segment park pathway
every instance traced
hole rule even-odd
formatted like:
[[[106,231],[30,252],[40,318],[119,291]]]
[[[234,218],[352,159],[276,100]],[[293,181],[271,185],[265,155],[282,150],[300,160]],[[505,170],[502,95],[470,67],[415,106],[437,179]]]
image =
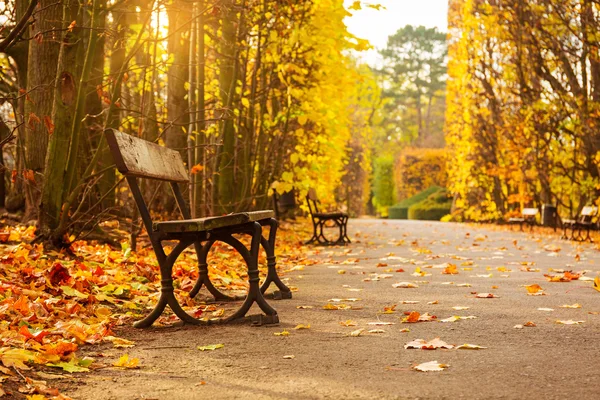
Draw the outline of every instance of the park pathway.
[[[72,379],[66,393],[77,399],[380,399],[527,399],[599,399],[600,370],[600,294],[589,279],[599,275],[600,254],[593,244],[581,244],[560,240],[557,235],[511,231],[460,224],[360,219],[349,222],[352,245],[343,248],[309,247],[315,265],[297,265],[284,274],[288,284],[297,288],[293,300],[270,301],[278,311],[281,322],[278,326],[256,327],[245,325],[164,328],[143,331],[127,328],[116,333],[138,344],[126,352],[140,359],[141,370],[106,369]],[[448,349],[424,350],[403,348],[410,341],[438,339],[453,345],[473,344],[486,348],[478,350]],[[549,282],[544,274],[564,276],[563,270],[587,271],[580,279],[567,282]],[[418,372],[411,367],[433,360],[450,366],[439,372]],[[438,317],[433,322],[401,323],[411,311]],[[124,350],[105,347],[90,350],[90,354],[119,355]],[[527,284],[543,287],[543,295],[528,295]],[[196,347],[221,343],[225,347],[212,351],[200,351]],[[471,317],[450,322],[439,322],[454,316]],[[496,298],[476,298],[483,293],[492,293]],[[573,325],[561,325],[558,321],[579,321]],[[311,329],[293,329],[302,323]],[[459,274],[444,274],[454,267]],[[514,327],[531,322],[536,326]],[[393,287],[414,284],[416,288]]]

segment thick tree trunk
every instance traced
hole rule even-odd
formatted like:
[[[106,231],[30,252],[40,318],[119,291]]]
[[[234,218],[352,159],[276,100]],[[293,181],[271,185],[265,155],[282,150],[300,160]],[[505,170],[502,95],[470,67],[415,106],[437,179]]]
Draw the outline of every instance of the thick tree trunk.
[[[49,132],[43,121],[51,116],[52,112],[56,73],[58,61],[63,13],[63,8],[61,3],[54,0],[40,0],[38,11],[34,14],[35,23],[30,26],[29,36],[33,38],[29,43],[27,89],[30,101],[26,101],[24,119],[26,123],[25,144],[25,169],[34,171],[35,181],[26,181],[26,205],[25,220],[37,217],[42,181],[41,177],[44,172],[45,159],[48,144]]]
[[[40,206],[40,225],[43,229],[52,230],[57,228],[64,199],[65,174],[69,150],[71,130],[75,116],[77,97],[77,90],[80,79],[77,60],[81,41],[81,28],[76,26],[70,31],[66,29],[61,44],[57,66],[58,70],[56,80],[58,84],[51,97],[54,101],[51,117],[54,125],[54,132],[50,137],[45,165],[46,175],[42,193],[42,198]],[[75,0],[69,0],[64,2],[64,10],[65,30],[71,21],[77,21],[79,3]]]

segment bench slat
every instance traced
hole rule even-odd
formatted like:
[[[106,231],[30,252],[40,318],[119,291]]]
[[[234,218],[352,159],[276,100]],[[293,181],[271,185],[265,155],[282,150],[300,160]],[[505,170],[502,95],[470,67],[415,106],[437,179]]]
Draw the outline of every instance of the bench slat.
[[[258,221],[274,217],[274,211],[270,210],[260,210],[262,211],[245,212],[237,213],[216,217],[209,217],[203,218],[172,221],[157,222],[153,223],[153,231],[166,233],[185,232],[202,232],[220,228],[244,224],[245,223]]]
[[[118,131],[113,129],[109,129],[105,131],[106,138],[118,169],[124,175],[174,182],[185,183],[189,182],[189,178],[182,159],[180,153],[176,151]]]

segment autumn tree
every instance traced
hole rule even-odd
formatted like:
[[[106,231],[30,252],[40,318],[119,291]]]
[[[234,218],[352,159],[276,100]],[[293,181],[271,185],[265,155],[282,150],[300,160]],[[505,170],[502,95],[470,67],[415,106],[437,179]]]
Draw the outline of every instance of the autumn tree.
[[[407,25],[388,38],[387,47],[379,52],[383,58],[383,66],[380,71],[383,81],[385,105],[385,112],[388,116],[384,122],[384,132],[389,136],[407,141],[413,141],[417,145],[424,147],[443,147],[443,130],[445,95],[446,56],[447,52],[446,35],[435,28],[416,27]]]

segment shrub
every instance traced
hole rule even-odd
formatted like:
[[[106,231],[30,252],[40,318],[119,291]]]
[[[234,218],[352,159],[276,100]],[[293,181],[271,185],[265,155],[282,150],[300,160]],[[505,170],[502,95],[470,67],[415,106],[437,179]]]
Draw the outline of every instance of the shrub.
[[[446,189],[434,193],[421,202],[418,203],[411,206],[408,211],[408,219],[427,220],[440,220],[451,212],[452,201],[448,196]]]
[[[395,205],[389,208],[389,219],[408,219],[409,217],[408,211],[410,207],[425,200],[430,196],[436,193],[441,191],[445,191],[444,189],[438,186],[432,186],[427,189],[407,199],[403,200]]]
[[[394,158],[390,155],[377,157],[374,162],[373,203],[378,213],[385,217],[388,212],[388,207],[394,204],[395,199],[394,178]]]

